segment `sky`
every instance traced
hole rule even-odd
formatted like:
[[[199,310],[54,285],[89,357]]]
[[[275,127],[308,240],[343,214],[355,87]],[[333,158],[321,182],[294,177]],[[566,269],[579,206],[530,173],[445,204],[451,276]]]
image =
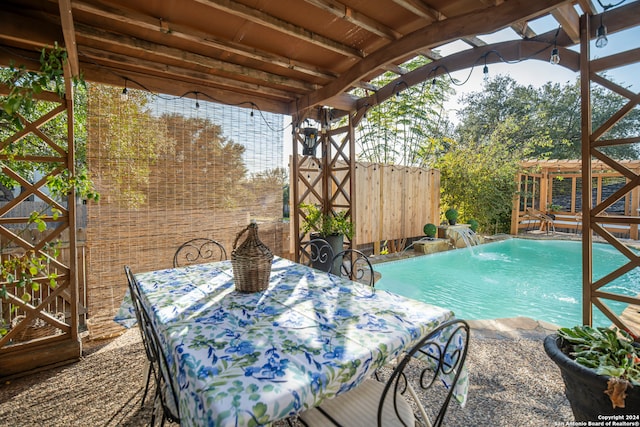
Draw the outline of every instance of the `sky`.
[[[522,85],[531,85],[538,88],[549,82],[563,84],[575,81],[580,75],[562,66],[562,58],[560,58],[560,65],[554,65],[546,61],[534,60],[529,60],[513,64],[501,63],[489,64],[489,79],[499,75],[508,75]],[[634,48],[640,48],[640,27],[636,27],[630,30],[608,35],[608,44],[602,48],[595,48],[595,40],[591,42],[590,52],[593,59],[607,56]],[[456,123],[455,112],[458,101],[463,95],[482,90],[482,83],[484,77],[482,67],[475,67],[472,71],[468,69],[452,73],[452,77],[461,81],[470,78],[463,86],[453,86],[457,93],[445,106],[449,112],[449,118]],[[640,92],[640,63],[608,71],[605,74],[614,81],[637,92]],[[558,24],[551,16],[530,22],[533,30],[538,34],[544,33],[556,29]],[[478,36],[487,43],[493,43],[516,39],[515,33],[509,29],[505,29],[492,34]],[[448,55],[470,47],[462,42],[455,42],[444,46],[440,49],[442,55]],[[579,52],[579,46],[574,46],[570,49]],[[606,24],[606,14],[604,23]]]
[[[508,75],[521,85],[532,86],[538,88],[549,82],[563,84],[573,82],[579,77],[579,73],[574,72],[562,66],[562,56],[559,65],[553,65],[547,61],[529,60],[513,64],[501,63],[489,64],[489,79],[499,75]],[[451,77],[460,81],[466,81],[462,86],[453,86],[457,94],[450,98],[444,105],[448,119],[454,123],[459,123],[456,113],[459,101],[464,95],[482,90],[484,76],[482,66],[451,73]],[[608,35],[608,44],[602,48],[595,48],[595,39],[591,44],[590,50],[592,58],[605,57],[617,53],[640,47],[640,25],[632,29],[617,33]],[[629,66],[607,71],[606,75],[613,81],[636,92],[640,92],[640,62]],[[488,43],[495,43],[519,38],[511,29],[505,29],[491,34],[480,35],[479,38]],[[558,28],[558,23],[551,17],[546,17],[530,22],[530,26],[538,35]],[[459,41],[442,46],[438,49],[443,56],[449,55],[471,47],[463,42]],[[283,164],[286,168],[291,150],[291,129],[287,128],[284,137]],[[291,124],[291,117],[285,115],[284,126]],[[600,12],[602,8],[596,1],[596,7]],[[572,50],[579,51],[579,46],[574,46]],[[606,13],[603,21],[606,26]],[[627,1],[626,4],[640,0]],[[607,6],[611,2],[602,2]]]

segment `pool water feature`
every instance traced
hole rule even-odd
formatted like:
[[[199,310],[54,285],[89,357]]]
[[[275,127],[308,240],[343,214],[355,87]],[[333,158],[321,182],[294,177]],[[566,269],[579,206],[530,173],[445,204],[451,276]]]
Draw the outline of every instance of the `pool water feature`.
[[[524,316],[566,327],[582,324],[582,243],[577,241],[514,239],[502,241],[423,256],[377,264],[373,268],[381,274],[381,278],[376,284],[376,288],[384,289],[419,300],[452,309],[457,316],[467,319],[491,319]],[[626,263],[628,259],[610,245],[595,243],[593,247],[594,281]],[[636,268],[625,275],[606,285],[602,290],[633,296],[640,294],[640,270]],[[594,307],[594,326],[608,326],[612,323]],[[607,300],[606,304],[616,313],[621,313],[628,304]]]

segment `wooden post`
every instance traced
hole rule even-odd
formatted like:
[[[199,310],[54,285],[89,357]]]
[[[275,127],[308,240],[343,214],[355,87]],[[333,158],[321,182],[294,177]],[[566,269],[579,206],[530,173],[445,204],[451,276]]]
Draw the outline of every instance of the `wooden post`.
[[[590,75],[590,34],[589,15],[581,15],[580,22],[581,48],[580,57],[581,116],[582,170],[582,218],[583,228],[582,239],[583,287],[582,300],[583,325],[592,325],[592,292],[591,288],[592,280],[592,232],[591,228],[592,192],[591,137],[592,133]]]

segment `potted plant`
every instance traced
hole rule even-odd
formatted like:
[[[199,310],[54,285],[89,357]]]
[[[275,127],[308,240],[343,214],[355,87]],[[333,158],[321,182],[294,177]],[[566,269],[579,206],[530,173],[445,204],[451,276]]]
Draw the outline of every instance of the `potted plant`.
[[[457,210],[454,208],[450,208],[445,211],[445,217],[448,221],[450,226],[451,225],[455,225],[459,214]]]
[[[312,238],[320,238],[326,240],[331,247],[334,254],[342,251],[345,235],[350,241],[354,236],[354,227],[353,223],[347,215],[346,211],[334,213],[323,213],[318,206],[313,204],[301,203],[300,209],[304,216],[301,226],[304,234],[311,233]],[[336,260],[331,272],[338,272],[342,260]]]
[[[637,415],[640,407],[640,348],[630,335],[624,331],[599,327],[577,326],[573,328],[560,328],[557,332],[546,337],[544,341],[545,352],[559,366],[565,385],[565,393],[571,405],[576,421],[591,421],[600,420],[602,415]]]
[[[479,225],[478,221],[474,219],[470,219],[468,222],[469,226],[470,224],[470,229],[474,232],[476,232],[479,226]]]
[[[426,236],[431,239],[435,237],[437,232],[437,228],[435,224],[431,223],[427,223],[426,225],[425,223],[423,230]]]

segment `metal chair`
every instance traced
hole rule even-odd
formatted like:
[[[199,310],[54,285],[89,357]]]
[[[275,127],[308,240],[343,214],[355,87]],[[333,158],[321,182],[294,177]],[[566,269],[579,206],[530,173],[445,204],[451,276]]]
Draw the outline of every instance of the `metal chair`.
[[[330,265],[333,266],[336,262],[340,264],[339,273],[340,277],[345,277],[353,281],[356,281],[373,287],[375,282],[374,270],[371,263],[366,255],[362,252],[355,249],[346,249],[334,255],[334,256]]]
[[[431,426],[441,426],[454,391],[454,385],[460,377],[467,353],[469,340],[469,326],[464,320],[456,319],[442,324],[418,342],[411,350],[399,357],[399,361],[385,382],[374,379],[368,379],[353,389],[335,398],[326,400],[323,404],[300,414],[299,419],[307,427],[328,426],[373,426],[384,427],[424,425]],[[443,386],[445,393],[439,393],[432,385],[440,383],[441,375],[446,375],[451,382],[448,388]],[[435,416],[433,423],[429,419]]]
[[[215,240],[207,238],[194,238],[182,244],[176,251],[174,255],[173,266],[178,267],[209,262],[227,260],[227,255],[226,250],[222,244]]]
[[[152,363],[153,367],[152,371],[156,386],[156,390],[154,400],[154,405],[150,425],[155,426],[157,402],[162,409],[162,416],[160,424],[162,427],[166,420],[175,423],[180,423],[179,405],[177,391],[176,387],[172,381],[168,361],[164,352],[156,329],[153,325],[149,313],[144,305],[140,304],[141,320],[141,324],[152,354]]]
[[[315,268],[324,272],[329,272],[332,266],[333,250],[329,243],[323,239],[313,239],[301,246],[300,263]]]
[[[142,399],[141,400],[141,405],[143,408],[148,391],[153,368],[152,360],[154,356],[151,350],[147,337],[143,328],[143,324],[141,310],[141,303],[139,297],[139,291],[136,280],[129,266],[125,264],[124,269],[127,280],[137,322],[141,335],[143,344],[147,358],[148,366],[145,387]]]

